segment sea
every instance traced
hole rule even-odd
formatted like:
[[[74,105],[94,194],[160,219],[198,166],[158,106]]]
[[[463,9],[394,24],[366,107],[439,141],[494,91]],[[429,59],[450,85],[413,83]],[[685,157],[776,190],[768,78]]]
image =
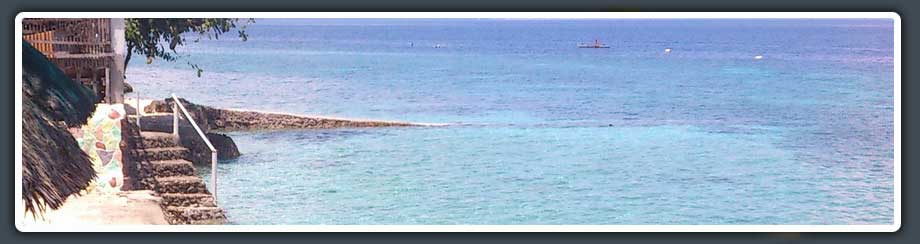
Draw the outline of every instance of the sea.
[[[177,49],[178,61],[170,62],[134,56],[127,68],[127,81],[137,92],[126,96],[161,99],[173,94],[208,106],[335,117],[440,124],[420,127],[319,129],[229,132],[243,155],[218,164],[218,199],[232,224],[250,225],[891,225],[895,220],[895,88],[894,22],[888,19],[258,19],[244,28],[249,38],[242,42],[235,31],[215,38],[186,35],[187,43]],[[596,41],[610,48],[577,48],[582,43],[593,45]],[[211,168],[203,167],[197,171],[208,180]],[[191,64],[204,70],[198,77]]]

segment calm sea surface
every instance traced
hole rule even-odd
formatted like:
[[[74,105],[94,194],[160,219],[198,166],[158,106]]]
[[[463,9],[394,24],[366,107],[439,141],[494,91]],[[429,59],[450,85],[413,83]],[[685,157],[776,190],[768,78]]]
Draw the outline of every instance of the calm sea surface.
[[[171,93],[211,106],[329,116],[451,124],[440,127],[231,132],[243,156],[219,164],[219,199],[233,224],[892,224],[894,216],[893,22],[889,20],[451,20],[260,20],[247,27],[250,41],[242,42],[232,36],[192,43],[180,49],[185,58],[175,63],[157,61],[147,66],[142,58],[135,58],[128,67],[128,82],[146,98],[165,98]],[[612,46],[608,49],[578,49],[577,43],[597,40]],[[205,71],[199,79],[185,61],[199,64]],[[207,177],[209,168],[199,169]]]

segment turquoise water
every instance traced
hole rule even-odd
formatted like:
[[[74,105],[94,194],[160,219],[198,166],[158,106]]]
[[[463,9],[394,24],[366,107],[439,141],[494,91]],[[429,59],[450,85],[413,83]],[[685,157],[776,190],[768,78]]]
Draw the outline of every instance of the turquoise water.
[[[128,67],[128,80],[144,97],[163,98],[174,92],[195,102],[214,106],[319,115],[449,124],[437,127],[231,132],[243,156],[219,164],[220,203],[234,224],[889,224],[893,222],[893,29],[889,20],[256,20],[247,43],[229,38],[198,42],[179,50],[187,55],[183,62],[146,64],[136,59]],[[598,39],[611,49],[577,49],[575,44]],[[198,63],[206,72],[199,79],[184,61]]]

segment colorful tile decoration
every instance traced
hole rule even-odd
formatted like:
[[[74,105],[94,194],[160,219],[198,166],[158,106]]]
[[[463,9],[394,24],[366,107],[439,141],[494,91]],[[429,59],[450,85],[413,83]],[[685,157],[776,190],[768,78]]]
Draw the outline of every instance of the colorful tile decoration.
[[[96,171],[97,177],[91,185],[85,191],[90,192],[98,189],[103,192],[118,192],[123,184],[122,159],[122,153],[120,148],[121,138],[121,120],[124,118],[125,112],[123,104],[97,104],[93,115],[86,124],[79,130],[73,131],[74,137],[78,142],[81,149],[88,154]]]

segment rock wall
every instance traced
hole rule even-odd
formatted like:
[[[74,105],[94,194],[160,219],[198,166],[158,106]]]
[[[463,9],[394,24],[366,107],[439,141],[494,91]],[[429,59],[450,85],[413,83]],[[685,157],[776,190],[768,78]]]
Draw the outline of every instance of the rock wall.
[[[141,162],[133,150],[142,147],[142,139],[140,133],[140,128],[136,125],[134,120],[130,119],[121,120],[122,132],[122,152],[129,152],[123,154],[124,171],[124,182],[123,191],[136,190],[152,190],[155,185],[152,169],[147,165]]]
[[[124,188],[128,189],[132,187],[125,187],[124,180],[126,169],[123,163],[124,149],[127,145],[122,141],[123,137],[122,125],[126,114],[123,104],[97,104],[93,114],[81,128],[72,131],[74,138],[82,150],[88,155],[97,175],[92,184],[86,189],[88,192],[97,191],[112,193],[119,191]]]
[[[299,129],[322,129],[352,127],[381,127],[404,126],[413,126],[413,124],[400,122],[372,121],[349,120],[300,116],[284,114],[249,111],[244,111],[221,109],[213,109],[208,111],[210,126],[218,130],[231,131],[244,130]]]
[[[207,113],[211,108],[190,103],[184,99],[182,99],[183,104],[213,145],[218,152],[218,159],[221,160],[238,158],[240,154],[235,144],[230,137],[219,133],[211,132],[212,128],[209,124],[209,117]],[[189,149],[188,160],[197,165],[210,165],[211,155],[211,151],[197,133],[184,116],[180,116],[179,130],[180,138],[180,144]],[[172,127],[172,115],[166,116],[146,116],[141,120],[145,131],[157,131],[171,133]],[[147,113],[172,113],[172,99],[155,101],[143,109]]]
[[[301,116],[288,114],[222,109],[215,108],[191,103],[184,99],[179,98],[202,129],[223,131],[264,130],[287,129],[322,129],[352,127],[382,127],[405,126],[415,126],[415,124],[402,122],[359,120],[354,120]],[[172,98],[161,101],[155,101],[145,108],[147,113],[157,112],[161,113],[172,112]]]
[[[378,127],[401,126],[415,126],[415,124],[399,122],[352,120],[302,116],[286,114],[222,109],[195,104],[179,97],[182,103],[217,150],[219,159],[231,159],[239,157],[240,153],[231,137],[216,132],[221,131],[269,130],[286,129],[323,129],[349,127]],[[180,122],[179,131],[182,145],[190,150],[188,159],[198,165],[210,165],[211,152],[202,139],[186,120],[182,118]],[[172,127],[172,115],[146,116],[142,119],[142,126],[144,131],[158,131],[171,133]],[[143,109],[147,113],[172,113],[173,99],[169,98],[162,100],[153,101]]]
[[[209,125],[209,117],[207,111],[212,109],[212,108],[191,103],[184,99],[180,98],[182,103],[197,123],[200,128],[206,133],[212,129]],[[152,101],[149,105],[144,108],[145,113],[172,113],[173,102],[171,97],[164,100],[158,100]],[[167,125],[171,128],[172,119],[170,115],[169,121],[164,121],[170,123]],[[184,122],[180,124],[181,127],[189,124]],[[181,118],[185,118],[182,114]],[[143,117],[147,119],[147,116]]]
[[[197,165],[210,165],[211,161],[211,153],[210,149],[193,128],[189,127],[182,127],[180,130],[180,144],[184,147],[190,149],[187,159]],[[217,151],[218,160],[225,160],[238,158],[241,155],[235,143],[232,138],[226,135],[217,133],[213,133],[207,132],[205,135]]]

